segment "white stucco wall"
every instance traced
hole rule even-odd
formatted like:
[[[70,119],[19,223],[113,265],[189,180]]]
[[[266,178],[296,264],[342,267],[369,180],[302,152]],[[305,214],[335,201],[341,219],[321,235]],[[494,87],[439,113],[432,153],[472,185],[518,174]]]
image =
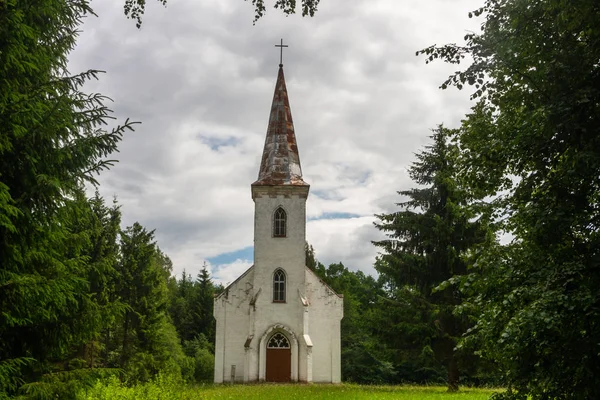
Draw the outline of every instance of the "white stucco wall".
[[[273,273],[277,268],[281,268],[285,271],[289,289],[302,288],[304,284],[306,213],[306,198],[308,194],[308,187],[266,187],[260,186],[252,188],[255,205],[254,232],[254,263],[256,270],[254,278],[256,287],[263,286],[271,287]],[[287,232],[286,237],[273,237],[273,214],[278,207],[282,207],[287,215]],[[297,290],[287,290],[286,304],[295,304],[299,299]],[[259,300],[263,306],[272,305],[272,297],[264,296]]]
[[[254,268],[252,267],[215,299],[213,314],[216,320],[215,365],[214,383],[230,382],[231,378],[232,365],[235,365],[235,381],[243,381],[245,365],[244,345],[247,338],[250,325],[248,309],[250,301],[254,293],[252,285],[254,272]]]
[[[305,268],[306,278],[307,296],[310,303],[310,334],[313,344],[312,356],[313,370],[313,382],[328,382],[337,383],[341,382],[341,348],[340,325],[343,314],[343,297],[337,294],[321,281],[313,272]]]

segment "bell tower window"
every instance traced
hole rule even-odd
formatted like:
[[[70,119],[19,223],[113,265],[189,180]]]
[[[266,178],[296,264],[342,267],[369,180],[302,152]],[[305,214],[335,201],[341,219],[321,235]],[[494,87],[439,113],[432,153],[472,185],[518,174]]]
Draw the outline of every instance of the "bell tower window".
[[[273,218],[273,237],[286,237],[287,226],[287,216],[285,210],[279,206],[275,212]]]
[[[277,269],[273,276],[273,302],[280,302],[282,303],[286,301],[286,279],[285,274],[282,269]]]

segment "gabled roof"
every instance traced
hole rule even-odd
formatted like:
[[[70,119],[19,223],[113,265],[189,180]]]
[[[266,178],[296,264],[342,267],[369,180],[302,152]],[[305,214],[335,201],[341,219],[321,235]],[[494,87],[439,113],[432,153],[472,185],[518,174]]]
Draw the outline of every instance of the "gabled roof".
[[[282,185],[309,186],[303,179],[291,112],[283,71],[283,67],[280,63],[273,99],[269,121],[258,179],[252,186],[273,186]]]
[[[236,279],[231,283],[227,286],[224,289],[221,293],[215,295],[214,298],[217,299],[223,296],[223,295],[228,296],[229,289],[231,288],[244,277],[251,271],[253,270],[254,266],[255,265],[252,265]]]
[[[305,270],[307,271],[319,280],[321,284],[322,284],[335,295],[339,297],[340,298],[344,298],[344,296],[343,294],[339,294],[334,290],[320,277],[311,269],[307,266],[305,266]]]

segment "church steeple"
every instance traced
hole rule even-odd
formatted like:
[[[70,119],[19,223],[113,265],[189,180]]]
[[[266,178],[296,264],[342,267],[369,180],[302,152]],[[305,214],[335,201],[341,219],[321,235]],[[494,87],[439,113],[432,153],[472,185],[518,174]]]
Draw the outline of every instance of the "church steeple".
[[[215,382],[291,381],[340,383],[341,377],[340,321],[343,316],[343,298],[332,291],[306,265],[306,205],[310,186],[303,181],[295,134],[284,76],[280,51],[280,63],[258,179],[251,188],[254,205],[254,265],[250,268],[215,298],[214,311],[216,322],[215,345]],[[277,47],[286,47],[282,42]]]
[[[303,179],[291,112],[282,64],[280,64],[273,99],[264,148],[258,178],[251,186],[277,186],[282,185],[309,186]]]

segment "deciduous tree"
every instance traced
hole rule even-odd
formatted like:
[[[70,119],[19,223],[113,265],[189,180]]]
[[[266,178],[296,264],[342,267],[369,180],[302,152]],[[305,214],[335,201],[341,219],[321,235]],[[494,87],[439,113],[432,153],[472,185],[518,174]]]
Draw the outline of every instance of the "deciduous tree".
[[[140,28],[142,23],[142,17],[145,11],[146,4],[146,0],[125,0],[124,9],[125,14],[128,18],[135,19],[137,28]],[[297,0],[275,0],[273,6],[275,9],[279,9],[286,15],[296,14]],[[320,0],[301,0],[301,12],[302,16],[314,16]],[[255,13],[254,23],[256,23],[259,19],[265,15],[267,8],[264,0],[251,0]],[[168,0],[156,0],[166,6]]]
[[[462,126],[460,137],[464,180],[481,197],[488,196],[504,231],[513,234],[514,240],[506,246],[489,246],[476,265],[478,273],[470,277],[470,304],[481,311],[473,331],[483,354],[500,365],[510,388],[504,397],[544,399],[569,399],[600,398],[597,378],[600,373],[600,152],[600,4],[595,0],[566,1],[558,0],[517,1],[513,0],[488,0],[472,14],[483,17],[481,33],[467,33],[465,45],[432,46],[420,52],[432,60],[438,58],[451,63],[459,63],[466,57],[472,58],[472,64],[449,77],[442,87],[473,85],[473,98],[478,100]]]

